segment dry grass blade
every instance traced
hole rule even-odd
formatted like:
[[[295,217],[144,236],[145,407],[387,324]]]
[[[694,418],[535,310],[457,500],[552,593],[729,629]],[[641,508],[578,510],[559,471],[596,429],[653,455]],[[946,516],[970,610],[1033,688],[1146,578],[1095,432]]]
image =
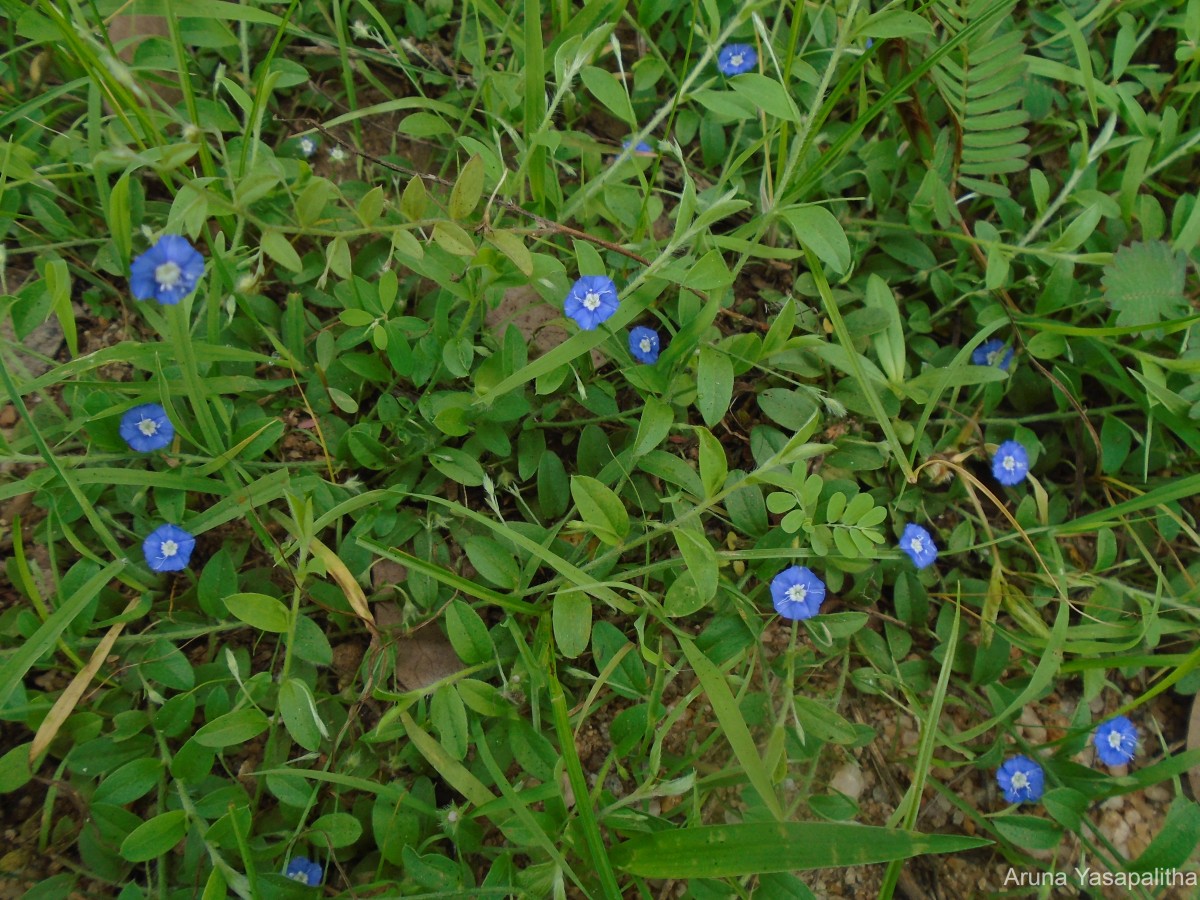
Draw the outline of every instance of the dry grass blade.
[[[327,572],[341,588],[355,614],[366,623],[374,635],[376,631],[376,624],[364,592],[345,564],[333,551],[319,540],[313,539],[310,546],[311,551],[325,566]]]
[[[30,765],[36,767],[38,759],[57,735],[62,725],[71,714],[108,655],[125,626],[125,622],[119,622],[110,628],[108,632],[100,641],[85,667],[79,671],[57,700],[37,731],[30,747]],[[134,599],[126,609],[127,613],[136,607],[138,600]]]

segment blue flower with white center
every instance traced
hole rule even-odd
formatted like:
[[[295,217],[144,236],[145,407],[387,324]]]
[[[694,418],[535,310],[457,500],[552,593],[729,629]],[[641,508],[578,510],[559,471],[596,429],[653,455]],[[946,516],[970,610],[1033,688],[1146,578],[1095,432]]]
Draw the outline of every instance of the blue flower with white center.
[[[973,351],[971,358],[972,364],[984,366],[997,366],[1004,371],[1008,371],[1014,354],[1013,348],[1006,346],[1003,340],[996,338],[987,340]]]
[[[629,349],[632,356],[639,362],[647,364],[652,364],[656,362],[659,356],[660,348],[660,343],[658,335],[653,329],[642,326],[632,328],[629,334]]]
[[[1093,741],[1101,761],[1107,765],[1114,766],[1126,764],[1133,759],[1138,743],[1138,734],[1135,724],[1126,716],[1118,716],[1101,724],[1094,732]]]
[[[1027,476],[1029,469],[1028,452],[1019,442],[1010,440],[1000,444],[993,459],[993,475],[1002,485],[1009,486],[1017,485]]]
[[[622,148],[626,151],[630,151],[633,155],[642,156],[656,156],[656,150],[651,145],[644,141],[639,141],[631,150],[631,140],[626,139],[622,143]]]
[[[757,53],[753,46],[746,44],[730,44],[722,48],[718,55],[717,62],[718,69],[726,76],[732,76],[751,71],[757,64]]]
[[[793,566],[779,573],[772,581],[770,587],[774,608],[781,617],[794,620],[801,620],[811,618],[817,614],[826,594],[826,587],[823,581],[806,567]]]
[[[166,447],[172,442],[175,432],[164,408],[158,404],[151,403],[133,407],[123,415],[120,425],[120,434],[130,447],[137,452],[146,453]]]
[[[913,523],[907,523],[900,539],[900,549],[908,554],[917,568],[922,569],[933,563],[939,554],[932,537],[926,529]]]
[[[297,141],[297,146],[301,154],[306,158],[312,157],[317,151],[319,147],[319,140],[314,136],[307,135],[300,137]]]
[[[604,276],[583,276],[576,281],[569,290],[564,302],[564,311],[582,330],[593,330],[615,313],[619,305],[619,299],[616,287],[612,280]]]
[[[1008,759],[998,769],[996,778],[1007,802],[1012,803],[1035,802],[1042,797],[1045,787],[1044,773],[1040,765],[1023,754]]]
[[[139,300],[154,299],[165,305],[175,305],[192,292],[203,275],[205,264],[202,256],[182,235],[164,234],[149,250],[134,259],[131,265],[130,285],[134,297]]]
[[[286,877],[307,886],[320,886],[322,879],[323,871],[321,866],[303,856],[295,856],[288,864],[284,872]]]
[[[195,545],[195,538],[188,532],[172,524],[164,524],[154,531],[143,541],[143,551],[147,563],[153,571],[179,571],[187,566]]]

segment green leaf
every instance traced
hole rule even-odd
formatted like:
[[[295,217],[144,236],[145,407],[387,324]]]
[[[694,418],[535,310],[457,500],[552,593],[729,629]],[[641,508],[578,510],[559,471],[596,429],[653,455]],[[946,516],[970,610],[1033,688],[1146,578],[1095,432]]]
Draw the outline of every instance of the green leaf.
[[[732,363],[728,356],[712,347],[707,345],[700,348],[697,372],[697,394],[696,405],[706,425],[711,428],[721,421],[727,411],[732,398],[734,374]]]
[[[728,287],[733,281],[733,276],[728,268],[720,251],[714,248],[706,254],[688,271],[682,282],[684,286],[700,291],[708,291]]]
[[[476,254],[476,246],[470,235],[459,226],[447,220],[439,220],[434,224],[432,236],[434,241],[445,250],[455,256],[472,257]]]
[[[468,538],[465,543],[465,549],[469,560],[479,574],[488,582],[499,587],[514,590],[518,587],[520,574],[519,568],[513,554],[491,538],[477,537]]]
[[[866,307],[881,311],[887,318],[887,328],[872,335],[872,345],[881,368],[891,382],[897,384],[903,381],[905,357],[905,341],[903,324],[897,302],[887,283],[877,275],[873,274],[869,277],[864,300]]]
[[[593,531],[596,537],[606,544],[617,545],[628,535],[630,528],[629,516],[622,502],[617,494],[594,478],[587,476],[572,476],[570,487],[571,495],[583,520]]]
[[[763,341],[761,353],[761,358],[765,358],[783,349],[791,334],[795,324],[796,316],[796,304],[794,298],[789,297],[771,324],[770,329]]]
[[[1200,805],[1178,795],[1171,803],[1164,821],[1157,835],[1143,853],[1126,867],[1129,872],[1153,872],[1182,867],[1191,857],[1200,841]]]
[[[708,429],[697,426],[696,430],[699,440],[699,465],[706,498],[711,498],[723,489],[728,472],[728,464],[724,448]]]
[[[486,233],[486,239],[504,254],[518,269],[522,274],[528,277],[533,275],[534,265],[532,256],[521,238],[511,231],[497,230]]]
[[[677,527],[672,530],[688,571],[691,575],[698,593],[698,599],[701,604],[707,603],[715,595],[719,579],[718,562],[712,547],[702,531],[696,531],[686,527]]]
[[[871,16],[858,31],[859,36],[877,39],[913,37],[932,34],[932,28],[926,20],[915,13],[897,9],[879,11]]]
[[[476,458],[457,448],[442,447],[428,455],[428,463],[448,478],[467,487],[478,487],[484,483],[484,470]]]
[[[1050,850],[1057,847],[1062,838],[1063,830],[1053,822],[1040,817],[1025,815],[996,816],[991,821],[997,832],[1005,839],[1021,848],[1033,850]]]
[[[426,210],[428,197],[422,178],[415,174],[407,184],[401,198],[400,208],[403,215],[411,221],[420,220],[424,215]]]
[[[301,259],[287,238],[280,232],[269,228],[262,233],[260,241],[261,248],[266,255],[285,268],[293,272],[300,272],[302,268]]]
[[[268,728],[269,723],[265,715],[257,709],[249,708],[227,713],[201,727],[191,739],[199,746],[211,748],[222,748],[242,744],[258,736]]]
[[[676,618],[691,615],[705,606],[707,600],[703,595],[692,572],[685,568],[668,588],[664,598],[664,607],[668,616]]]
[[[121,844],[120,851],[122,857],[128,861],[136,863],[149,861],[165,854],[181,841],[187,832],[187,814],[182,810],[173,810],[159,815],[141,824],[130,833]]]
[[[465,758],[467,751],[468,725],[466,711],[461,696],[453,684],[443,684],[436,689],[430,702],[430,721],[438,735],[442,746],[453,759],[460,761]]]
[[[926,834],[845,823],[790,823],[778,822],[676,828],[635,837],[613,848],[610,858],[614,866],[636,876],[664,879],[716,878],[880,863],[932,853],[954,853],[989,845],[990,841],[954,835]]]
[[[453,648],[462,661],[468,665],[477,665],[494,659],[494,646],[486,625],[477,612],[468,603],[456,598],[446,609],[447,634]],[[473,538],[468,544],[485,540],[481,538]]]
[[[310,752],[320,750],[321,739],[329,739],[329,733],[318,712],[315,700],[307,684],[297,678],[289,678],[280,685],[278,704],[287,731],[298,744]]]
[[[27,742],[13,747],[0,757],[0,794],[10,793],[19,789],[29,782],[32,777],[29,759],[31,743]],[[159,768],[157,761],[154,761],[155,767]]]
[[[758,395],[757,402],[763,413],[776,423],[793,432],[798,432],[805,427],[817,411],[816,402],[808,394],[795,390],[780,387],[767,389]]]
[[[751,72],[732,78],[729,86],[747,100],[770,115],[776,118],[798,123],[800,119],[799,111],[786,90],[779,82],[762,74]]]
[[[291,614],[288,608],[278,599],[257,593],[237,593],[226,598],[225,605],[233,616],[249,625],[262,631],[273,633],[283,633],[289,630]]]
[[[692,641],[680,635],[678,639],[685,655],[708,697],[719,724],[746,776],[774,818],[780,822],[786,818],[773,787],[771,779],[737,702],[729,688],[724,675]],[[798,866],[788,866],[781,868],[750,869],[747,873],[755,871],[783,871]],[[779,833],[774,832],[775,836],[769,842],[776,845]]]
[[[646,400],[633,445],[632,453],[635,458],[641,457],[653,450],[666,438],[674,421],[674,413],[671,405],[650,395]]]
[[[592,602],[586,594],[576,590],[563,590],[556,593],[553,603],[552,616],[553,631],[558,648],[565,657],[573,659],[580,655],[587,647],[590,639],[592,619]]]
[[[116,805],[125,805],[141,798],[158,784],[163,772],[162,761],[157,758],[145,758],[131,761],[106,776],[97,788],[91,799],[92,803],[106,803]]]
[[[1186,268],[1186,255],[1177,253],[1165,242],[1154,241],[1131,244],[1120,248],[1104,271],[1102,282],[1109,305],[1118,312],[1117,325],[1156,325],[1172,317],[1185,314],[1189,307],[1184,291]]]
[[[636,121],[629,97],[624,87],[611,72],[592,66],[584,66],[580,73],[582,81],[589,92],[615,116],[627,125],[634,128]]]
[[[859,737],[853,725],[838,713],[817,701],[803,695],[797,695],[794,700],[797,717],[806,732],[822,741],[846,745],[853,744]]]
[[[355,843],[362,836],[363,826],[353,814],[336,812],[321,816],[309,826],[308,833],[318,844],[335,848],[347,847]]]
[[[452,189],[448,203],[448,211],[452,219],[459,220],[467,218],[478,204],[482,194],[484,178],[484,164],[480,155],[476,154],[464,165]]]
[[[365,194],[359,202],[357,212],[360,219],[367,227],[373,226],[382,212],[384,204],[384,195],[382,187],[377,186]]]
[[[851,261],[849,244],[842,226],[829,210],[822,206],[811,205],[793,207],[783,210],[782,215],[793,230],[798,240],[807,247],[824,263],[840,273],[845,273],[849,268]]]
[[[326,250],[327,264],[331,272],[344,279],[349,279],[352,274],[352,261],[348,241],[342,237],[337,237],[328,244]]]

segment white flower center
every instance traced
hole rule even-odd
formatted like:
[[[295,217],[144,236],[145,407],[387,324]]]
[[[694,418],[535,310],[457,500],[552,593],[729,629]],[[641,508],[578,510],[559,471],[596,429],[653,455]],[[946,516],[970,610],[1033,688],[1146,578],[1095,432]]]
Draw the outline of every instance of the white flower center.
[[[588,291],[583,300],[584,307],[590,311],[595,311],[601,304],[601,299],[599,294],[594,291]]]
[[[1120,732],[1116,731],[1111,731],[1108,737],[1108,743],[1110,747],[1115,750],[1117,749],[1121,749],[1123,742],[1123,738]]]
[[[178,283],[182,274],[179,265],[172,261],[168,261],[157,266],[154,273],[156,282],[160,288],[165,290],[175,287]]]
[[[297,871],[288,876],[291,880],[303,883],[303,884],[308,885],[308,876],[306,872],[301,871]]]
[[[991,366],[995,365],[1002,351],[1000,350],[995,350],[987,354],[986,359],[988,365]]]
[[[144,436],[151,437],[157,433],[158,427],[154,420],[147,418],[142,418],[137,424],[137,428]]]
[[[167,540],[162,543],[160,548],[161,552],[164,557],[173,557],[178,551],[178,544],[172,540]]]
[[[1016,467],[1016,461],[1013,455],[1009,455],[1003,458],[1002,464],[1003,468],[1010,473],[1015,471]]]
[[[804,585],[795,585],[787,590],[786,595],[789,600],[796,603],[801,603],[805,601],[808,590]]]
[[[1027,775],[1023,772],[1019,771],[1013,774],[1011,781],[1013,788],[1018,791],[1025,789],[1029,786],[1029,781]]]
[[[647,337],[645,337],[640,341],[639,346],[643,353],[650,353],[653,347],[651,339]]]
[[[730,56],[730,65],[734,67],[741,66],[744,61],[744,57],[742,53],[738,53]]]
[[[910,546],[914,553],[919,554],[923,552],[923,541],[918,537],[914,537],[911,541]]]

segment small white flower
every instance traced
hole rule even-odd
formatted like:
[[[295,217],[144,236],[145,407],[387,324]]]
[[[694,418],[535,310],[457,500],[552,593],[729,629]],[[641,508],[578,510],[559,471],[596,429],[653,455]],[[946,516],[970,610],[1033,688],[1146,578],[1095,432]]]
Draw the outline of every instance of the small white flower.
[[[337,163],[343,162],[347,157],[345,150],[339,145],[334,145],[329,151],[329,157],[332,162]]]
[[[351,33],[354,38],[361,41],[370,40],[372,36],[370,28],[360,19],[356,19],[350,26]]]

